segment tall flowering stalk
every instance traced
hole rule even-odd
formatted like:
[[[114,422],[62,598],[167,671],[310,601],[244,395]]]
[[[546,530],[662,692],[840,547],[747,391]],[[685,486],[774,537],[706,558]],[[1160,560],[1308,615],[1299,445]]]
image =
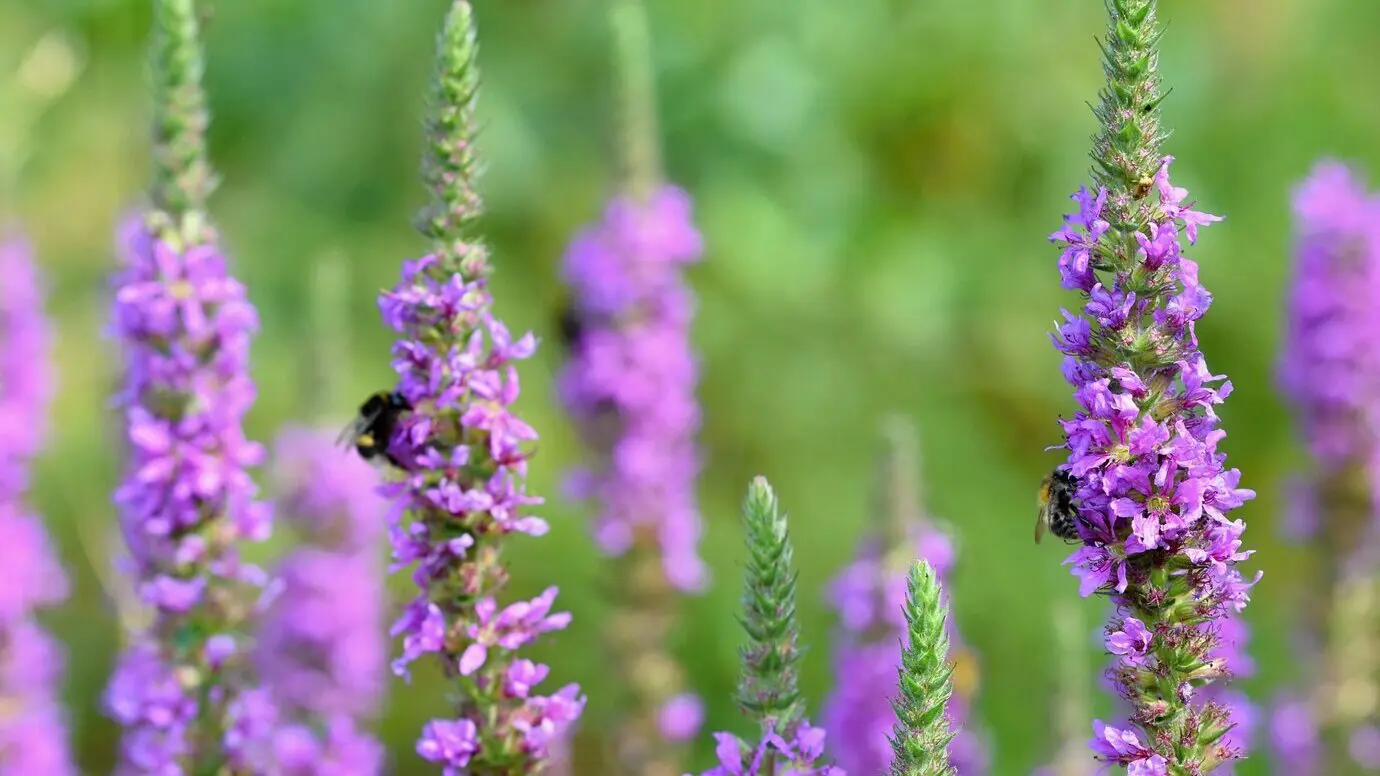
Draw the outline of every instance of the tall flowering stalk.
[[[699,462],[694,440],[700,417],[695,395],[696,365],[688,337],[695,302],[682,277],[685,266],[700,259],[703,242],[692,221],[691,202],[685,192],[660,180],[649,34],[641,0],[610,0],[621,98],[619,145],[623,170],[619,194],[607,207],[602,222],[576,236],[563,260],[563,274],[573,293],[566,322],[571,357],[559,379],[560,396],[596,461],[572,473],[570,494],[596,504],[595,537],[602,550],[617,560],[609,572],[617,578],[616,599],[605,632],[621,691],[609,699],[608,707],[624,710],[614,732],[616,760],[621,772],[641,776],[676,776],[680,771],[684,741],[696,735],[703,716],[699,697],[686,692],[686,673],[668,647],[682,595],[702,589],[707,572],[698,552],[701,527],[694,491]]]
[[[44,315],[42,281],[28,242],[16,234],[0,234],[0,385],[0,437],[6,441],[0,452],[0,530],[5,538],[0,544],[0,563],[8,572],[0,595],[0,721],[0,773],[77,774],[68,747],[66,723],[58,697],[64,658],[60,645],[35,622],[35,609],[59,604],[69,595],[68,581],[55,556],[39,515],[28,505],[29,469],[46,436],[46,416],[54,388],[49,325]]]
[[[700,776],[845,776],[842,768],[817,764],[824,752],[826,731],[808,724],[798,683],[796,666],[802,653],[796,614],[795,577],[786,516],[779,511],[775,494],[766,479],[758,476],[750,484],[743,508],[748,554],[740,621],[749,639],[741,649],[742,672],[736,696],[739,709],[760,726],[760,738],[754,745],[730,733],[716,733],[718,765]]]
[[[1058,265],[1064,288],[1080,291],[1086,300],[1081,314],[1068,313],[1053,340],[1065,357],[1063,371],[1081,408],[1062,425],[1069,458],[1065,467],[1077,481],[1083,545],[1068,561],[1081,581],[1080,594],[1107,594],[1115,606],[1106,630],[1106,648],[1117,657],[1113,682],[1131,707],[1130,727],[1094,721],[1093,753],[1104,761],[1125,766],[1133,774],[1202,774],[1241,756],[1224,738],[1234,723],[1226,706],[1206,698],[1203,686],[1230,677],[1233,666],[1216,656],[1223,619],[1246,606],[1250,586],[1235,566],[1252,553],[1240,549],[1244,523],[1226,514],[1255,495],[1238,487],[1240,471],[1226,468],[1215,407],[1229,394],[1231,385],[1209,371],[1198,347],[1195,325],[1212,301],[1199,282],[1197,264],[1182,254],[1181,234],[1195,243],[1199,227],[1221,219],[1191,209],[1187,191],[1169,183],[1170,157],[1162,156],[1156,45],[1160,34],[1153,0],[1110,0],[1110,30],[1102,46],[1107,83],[1096,111],[1102,126],[1093,143],[1095,191],[1081,189],[1073,198],[1079,208],[1050,239],[1064,247]]]
[[[265,694],[253,686],[244,631],[265,581],[263,572],[240,561],[240,544],[269,536],[271,512],[259,501],[247,468],[261,462],[263,449],[245,438],[241,423],[256,394],[247,370],[249,347],[258,320],[241,284],[230,276],[204,205],[214,182],[203,138],[208,118],[200,82],[202,67],[195,10],[191,0],[163,0],[154,4],[154,181],[148,213],[129,222],[120,233],[124,266],[117,276],[112,329],[125,348],[125,385],[115,398],[124,415],[129,459],[125,480],[115,495],[137,595],[154,611],[152,627],[135,637],[120,659],[106,693],[105,708],[125,729],[119,773],[172,772],[242,774],[257,772],[255,745],[273,716]]]
[[[423,172],[432,200],[418,220],[419,231],[433,242],[432,254],[404,264],[401,282],[378,300],[384,322],[400,335],[392,354],[400,391],[416,410],[405,415],[390,445],[409,471],[382,490],[394,503],[390,529],[396,566],[415,565],[412,577],[420,590],[392,630],[405,639],[394,670],[405,677],[410,662],[432,653],[456,691],[450,716],[428,722],[417,745],[417,754],[451,774],[519,776],[543,771],[553,743],[581,713],[584,701],[573,684],[549,696],[533,693],[550,669],[515,654],[541,634],[568,626],[570,614],[551,612],[558,589],[551,587],[534,599],[502,606],[497,597],[509,577],[500,552],[510,534],[543,535],[548,525],[524,511],[542,500],[526,493],[524,483],[530,451],[524,447],[538,435],[509,409],[520,391],[515,363],[533,355],[536,340],[529,334],[515,340],[492,312],[488,250],[471,236],[482,205],[476,186],[477,160],[474,152],[477,46],[470,4],[461,0],[452,4],[439,38]]]
[[[1332,160],[1320,162],[1293,195],[1296,228],[1295,269],[1288,300],[1288,323],[1278,377],[1311,455],[1311,469],[1300,481],[1290,520],[1291,538],[1309,543],[1319,555],[1304,605],[1307,643],[1300,644],[1311,690],[1307,699],[1284,700],[1276,711],[1276,748],[1287,773],[1362,773],[1365,750],[1366,727],[1380,718],[1376,700],[1380,669],[1376,631],[1380,522],[1380,355],[1380,313],[1374,301],[1380,297],[1380,202],[1346,166]]]
[[[894,754],[889,736],[897,718],[888,699],[895,694],[896,675],[910,631],[906,607],[909,574],[918,556],[942,579],[954,563],[955,549],[949,537],[924,516],[919,497],[917,441],[911,428],[901,419],[890,419],[884,428],[886,445],[879,467],[881,497],[874,508],[874,528],[862,545],[858,558],[832,582],[828,596],[841,621],[833,659],[836,683],[824,705],[820,721],[830,736],[839,766],[854,774],[879,774],[888,770]],[[945,713],[959,732],[953,738],[948,757],[959,776],[978,776],[988,771],[985,743],[968,722],[968,705],[977,673],[973,654],[959,645],[954,672],[955,693],[949,699]],[[945,620],[946,638],[958,641],[952,617]]]
[[[906,644],[898,671],[899,693],[892,703],[897,719],[890,740],[893,751],[890,773],[894,776],[956,776],[960,773],[950,763],[949,748],[955,736],[953,722],[946,710],[952,695],[953,666],[949,663],[948,608],[944,601],[936,572],[929,564],[922,560],[915,562],[908,576],[903,610],[907,625]]]

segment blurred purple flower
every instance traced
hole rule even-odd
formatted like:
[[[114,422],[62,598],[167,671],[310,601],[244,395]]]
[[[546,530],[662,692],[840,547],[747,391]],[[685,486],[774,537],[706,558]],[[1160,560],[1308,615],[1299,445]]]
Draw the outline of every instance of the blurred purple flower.
[[[1368,192],[1359,177],[1343,164],[1328,160],[1318,163],[1292,196],[1295,229],[1294,272],[1288,291],[1285,339],[1278,367],[1278,384],[1289,401],[1312,460],[1310,470],[1292,480],[1284,525],[1288,539],[1310,543],[1321,559],[1310,583],[1298,587],[1304,594],[1299,650],[1312,707],[1282,695],[1273,711],[1273,739],[1279,761],[1300,774],[1350,767],[1361,749],[1341,743],[1359,732],[1356,714],[1339,708],[1333,688],[1376,679],[1370,631],[1351,623],[1371,620],[1380,536],[1380,341],[1380,213],[1380,198]]]
[[[1348,750],[1352,760],[1366,772],[1380,772],[1380,728],[1372,724],[1366,724],[1355,727],[1348,741]]]
[[[1321,476],[1333,475],[1345,467],[1359,463],[1366,469],[1373,492],[1380,479],[1380,393],[1375,387],[1380,379],[1380,307],[1374,303],[1380,296],[1380,199],[1370,195],[1352,172],[1340,163],[1328,161],[1318,164],[1295,193],[1293,203],[1297,231],[1294,274],[1288,293],[1288,324],[1278,374],[1280,387],[1291,403]]]
[[[351,716],[342,714],[327,717],[320,726],[288,723],[280,723],[272,733],[272,758],[281,776],[372,776],[383,772],[383,750],[374,737],[356,727],[356,722]]]
[[[566,484],[572,496],[595,504],[593,532],[600,549],[624,560],[618,567],[620,593],[605,633],[615,664],[628,670],[618,679],[636,701],[621,717],[614,735],[619,767],[630,773],[681,768],[679,752],[668,743],[693,738],[700,722],[694,697],[684,696],[685,674],[665,644],[678,609],[677,593],[702,590],[707,570],[697,551],[702,525],[695,498],[695,480],[700,466],[694,440],[700,413],[695,396],[696,366],[688,338],[695,301],[683,278],[685,267],[701,258],[702,241],[692,222],[690,197],[675,186],[663,185],[642,200],[623,195],[610,202],[601,221],[575,237],[563,259],[563,275],[571,290],[571,303],[562,322],[570,356],[558,380],[559,395],[591,453],[590,462],[571,473]],[[652,661],[666,668],[654,673],[635,668]]]
[[[379,742],[358,726],[376,714],[383,694],[387,647],[382,628],[384,598],[381,550],[385,505],[376,492],[378,478],[374,468],[357,456],[343,454],[329,434],[307,428],[289,428],[281,433],[276,445],[275,470],[282,484],[277,511],[305,540],[282,563],[277,572],[280,587],[263,619],[257,653],[260,676],[276,698],[281,728],[275,734],[274,748],[280,765],[293,776],[370,775],[381,772],[384,754]]]
[[[1283,695],[1277,699],[1270,713],[1269,725],[1273,754],[1272,771],[1280,776],[1318,776],[1319,770],[1321,743],[1318,736],[1318,728],[1308,700],[1302,697]]]
[[[59,644],[32,621],[36,609],[60,604],[69,594],[68,581],[53,552],[41,520],[28,505],[29,469],[46,436],[47,414],[54,387],[49,326],[43,311],[43,284],[28,242],[18,235],[0,234],[0,387],[0,436],[6,441],[0,452],[0,564],[7,572],[0,599],[0,709],[0,774],[76,774],[70,754],[66,721],[58,700],[64,654]]]
[[[831,748],[839,766],[850,774],[877,774],[889,772],[895,754],[890,740],[897,718],[890,699],[896,695],[897,675],[909,631],[905,616],[908,572],[916,557],[928,561],[942,582],[953,564],[955,554],[951,539],[927,521],[919,520],[908,526],[912,539],[903,549],[891,548],[883,555],[883,543],[875,536],[864,541],[858,557],[831,582],[828,598],[839,618],[841,628],[836,637],[833,662],[836,681],[822,709],[820,722],[834,743]],[[948,703],[948,716],[957,733],[949,746],[949,759],[958,776],[981,776],[989,771],[987,746],[969,716],[969,704],[977,675],[975,655],[962,644],[950,612],[946,625],[954,657],[954,692]]]
[[[126,728],[121,773],[193,769],[223,758],[231,763],[248,756],[242,729],[259,710],[240,703],[239,692],[247,689],[246,658],[237,638],[267,578],[261,570],[240,561],[238,545],[268,537],[272,515],[246,470],[263,459],[262,447],[245,439],[241,423],[256,394],[247,370],[249,347],[258,319],[242,285],[232,278],[209,230],[193,239],[181,234],[168,215],[154,211],[147,220],[131,219],[120,233],[124,268],[117,276],[112,330],[125,347],[125,385],[115,400],[125,414],[129,461],[125,479],[114,495],[138,595],[155,613],[152,628],[135,641],[116,667],[106,693],[106,710]],[[226,730],[224,740],[212,749],[195,743],[212,729]]]
[[[1089,225],[1104,217],[1105,193],[1081,190],[1073,197],[1080,211],[1050,238],[1070,249],[1085,248],[1095,256],[1091,266],[1112,268],[1110,289],[1094,271],[1089,282],[1073,262],[1060,259],[1066,286],[1083,289],[1086,299],[1082,317],[1068,313],[1053,340],[1065,357],[1064,373],[1081,408],[1063,424],[1068,470],[1077,480],[1083,545],[1066,561],[1080,580],[1080,595],[1108,594],[1117,608],[1106,630],[1106,649],[1121,657],[1112,674],[1121,696],[1131,703],[1133,723],[1142,730],[1097,727],[1094,749],[1101,758],[1128,766],[1130,772],[1158,773],[1172,754],[1170,765],[1210,770],[1239,756],[1239,750],[1216,741],[1217,733],[1233,724],[1229,708],[1213,699],[1214,690],[1191,690],[1240,670],[1240,662],[1208,662],[1211,654],[1221,655],[1224,621],[1246,607],[1251,585],[1235,567],[1253,553],[1241,549],[1244,523],[1226,515],[1255,494],[1239,487],[1240,471],[1226,468],[1215,406],[1228,396],[1232,385],[1209,371],[1199,349],[1194,325],[1211,304],[1211,296],[1198,282],[1197,264],[1181,254],[1180,229],[1193,243],[1199,226],[1219,219],[1185,207],[1186,191],[1169,183],[1170,157],[1164,157],[1148,189],[1157,198],[1144,231],[1132,231],[1135,243],[1100,238]],[[1203,665],[1191,674],[1178,666]],[[1130,747],[1114,756],[1107,747]],[[1203,614],[1215,625],[1199,626]]]
[[[0,391],[0,436],[6,441],[0,459],[0,486],[7,491],[25,489],[28,484],[28,463],[38,452],[47,432],[47,409],[55,387],[54,370],[51,353],[51,333],[43,312],[43,283],[28,240],[17,233],[7,234],[0,230],[0,274],[6,281],[0,288]]]
[[[705,711],[703,701],[694,693],[681,693],[674,696],[663,705],[658,716],[658,726],[661,733],[666,739],[673,741],[684,741],[692,739],[698,732],[704,720]]]
[[[618,556],[628,551],[642,528],[655,535],[668,581],[681,590],[699,590],[705,583],[705,566],[697,551],[702,528],[693,489],[700,462],[693,443],[700,416],[695,396],[696,366],[688,339],[694,303],[682,277],[684,267],[700,258],[703,245],[691,219],[691,201],[681,189],[665,185],[643,206],[628,198],[616,198],[607,208],[602,222],[576,237],[564,258],[564,275],[573,292],[573,311],[580,332],[570,344],[570,359],[559,380],[560,396],[601,463],[573,473],[569,487],[574,496],[598,502],[595,538],[605,552]]]

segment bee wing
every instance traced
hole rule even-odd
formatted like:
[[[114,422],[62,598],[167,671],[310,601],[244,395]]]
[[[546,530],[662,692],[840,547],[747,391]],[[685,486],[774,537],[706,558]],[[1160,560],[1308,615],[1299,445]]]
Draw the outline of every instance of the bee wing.
[[[354,444],[359,435],[373,423],[382,411],[381,408],[368,414],[359,414],[347,425],[343,428],[336,440],[336,446],[349,446]]]
[[[1049,513],[1052,481],[1048,476],[1042,481],[1037,497],[1037,522],[1035,526],[1034,537],[1035,543],[1039,544],[1049,526]]]

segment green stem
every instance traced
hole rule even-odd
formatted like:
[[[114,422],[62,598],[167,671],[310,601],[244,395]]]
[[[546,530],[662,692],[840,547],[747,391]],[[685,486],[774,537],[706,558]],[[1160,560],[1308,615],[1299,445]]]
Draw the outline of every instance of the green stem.
[[[437,41],[437,64],[430,91],[429,110],[425,123],[426,141],[421,173],[431,199],[416,219],[416,229],[432,241],[446,273],[459,273],[467,282],[489,274],[490,268],[487,253],[481,245],[466,240],[483,211],[483,203],[477,188],[481,168],[474,142],[477,131],[477,102],[480,80],[477,58],[479,49],[471,4],[463,0],[456,0],[452,5]]]
[[[155,2],[152,53],[154,121],[153,126],[153,182],[150,194],[154,208],[164,211],[180,223],[193,214],[205,214],[209,196],[217,183],[209,158],[206,136],[210,118],[202,82],[204,66],[199,34],[199,23],[194,0],[160,0]],[[189,241],[194,239],[200,228],[199,220],[192,225],[182,224]]]
[[[626,192],[638,202],[646,202],[662,178],[658,136],[654,70],[650,32],[643,0],[611,0],[610,16],[615,48],[614,65],[617,77],[619,162],[622,181]]]

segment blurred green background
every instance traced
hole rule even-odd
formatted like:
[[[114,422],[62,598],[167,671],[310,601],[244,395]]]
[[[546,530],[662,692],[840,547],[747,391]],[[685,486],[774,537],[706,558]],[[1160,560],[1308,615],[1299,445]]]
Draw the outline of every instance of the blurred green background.
[[[670,177],[693,192],[709,251],[690,276],[702,302],[694,342],[703,357],[705,471],[700,486],[714,587],[688,606],[681,649],[710,708],[710,727],[743,730],[730,701],[739,635],[733,619],[742,562],[736,507],[750,475],[768,474],[793,517],[805,633],[814,646],[803,667],[813,711],[829,684],[829,618],[819,593],[851,553],[868,513],[879,417],[895,409],[921,432],[926,503],[958,532],[961,556],[951,589],[961,627],[983,661],[978,713],[995,733],[997,774],[1025,774],[1053,749],[1044,711],[1054,684],[1050,605],[1077,595],[1060,546],[1030,544],[1037,481],[1055,464],[1056,417],[1073,405],[1045,332],[1073,295],[1059,290],[1054,248],[1045,242],[1086,171],[1104,9],[1097,0],[794,0],[650,1],[666,162]],[[377,320],[373,297],[423,245],[408,223],[424,196],[416,177],[421,99],[444,1],[216,2],[206,33],[213,155],[224,178],[213,208],[264,323],[254,356],[261,396],[247,423],[253,437],[269,441],[282,423],[311,414],[344,424],[358,396],[388,384],[388,336]],[[1267,571],[1248,613],[1260,673],[1242,685],[1259,699],[1290,677],[1288,588],[1306,558],[1276,539],[1284,476],[1299,462],[1288,419],[1271,383],[1288,255],[1288,190],[1325,153],[1380,170],[1380,50],[1374,47],[1380,4],[1339,0],[1163,0],[1160,14],[1170,23],[1162,58],[1175,176],[1208,212],[1227,214],[1192,251],[1217,302],[1199,329],[1213,371],[1227,373],[1238,388],[1222,411],[1231,461],[1260,496],[1243,509],[1254,566]],[[15,69],[45,33],[60,31],[86,65],[68,91],[33,126],[16,208],[52,278],[62,384],[36,494],[75,580],[73,600],[46,619],[72,649],[67,696],[81,763],[94,774],[108,772],[117,734],[97,709],[119,630],[77,536],[107,530],[117,470],[106,403],[114,365],[102,336],[114,222],[139,200],[149,167],[144,49],[148,4],[126,0],[10,0],[0,5],[0,66],[8,99],[64,67],[60,56],[20,75]],[[551,338],[559,257],[573,230],[596,217],[613,183],[608,22],[596,0],[479,0],[488,236],[495,250],[500,311],[512,325]],[[558,582],[576,624],[541,650],[558,675],[600,693],[598,562],[575,506],[551,501],[552,535],[514,549],[519,592]],[[346,342],[330,404],[301,363],[313,348],[306,300],[313,262],[337,250],[352,267]],[[552,395],[560,350],[548,345],[525,370],[522,410],[544,435],[532,490],[549,495],[580,450]],[[395,685],[383,727],[399,774],[429,773],[410,752],[415,729],[441,706],[433,687]],[[1102,604],[1082,602],[1090,628]],[[1263,774],[1259,760],[1239,772]]]

